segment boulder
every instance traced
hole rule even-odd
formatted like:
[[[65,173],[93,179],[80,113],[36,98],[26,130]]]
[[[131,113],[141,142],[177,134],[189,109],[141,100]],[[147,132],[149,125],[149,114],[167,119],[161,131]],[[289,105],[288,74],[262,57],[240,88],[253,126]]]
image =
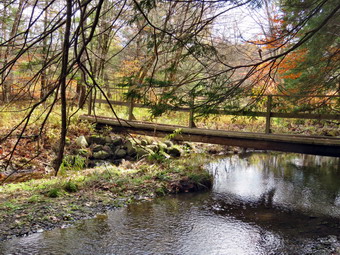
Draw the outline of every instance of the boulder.
[[[110,146],[106,145],[101,147],[103,148],[102,149],[107,152],[111,154],[112,156],[113,152]]]
[[[150,154],[150,150],[149,150],[146,148],[141,147],[137,147],[136,150],[137,158],[142,158],[142,157]]]
[[[134,146],[132,141],[131,140],[127,140],[124,144],[124,146],[127,150],[131,150]]]
[[[91,145],[90,149],[91,148],[93,152],[97,152],[103,150],[103,146],[98,144],[95,144]]]
[[[127,155],[127,151],[125,149],[119,148],[115,151],[114,156],[117,158],[123,158]]]
[[[111,156],[110,153],[106,152],[108,151],[100,150],[102,151],[94,152],[92,156],[94,159],[101,159],[103,160],[109,158]]]
[[[116,138],[112,139],[110,143],[110,147],[115,147],[123,144],[123,142],[122,138]]]
[[[106,137],[99,136],[95,135],[93,135],[87,138],[88,142],[88,144],[91,144],[89,145],[94,144],[104,145],[108,142],[107,141]]]
[[[85,137],[86,136],[79,136],[76,140],[76,142],[77,146],[81,148],[85,148],[88,147],[88,143]]]
[[[132,148],[128,151],[127,152],[128,155],[134,157],[137,153],[136,147],[135,149],[134,147]]]
[[[136,155],[137,151],[135,147],[134,142],[130,140],[127,140],[124,145],[125,145],[127,152],[128,155],[132,156]]]
[[[106,136],[104,137],[106,144],[110,144],[112,142],[112,138],[110,136]]]

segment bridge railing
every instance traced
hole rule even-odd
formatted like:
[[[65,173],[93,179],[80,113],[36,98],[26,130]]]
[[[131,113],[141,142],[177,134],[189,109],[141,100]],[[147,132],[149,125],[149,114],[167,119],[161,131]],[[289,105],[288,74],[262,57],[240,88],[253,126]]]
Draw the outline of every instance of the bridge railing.
[[[236,110],[230,111],[221,109],[213,110],[213,114],[225,115],[242,116],[261,117],[265,118],[265,133],[271,133],[271,118],[290,118],[303,119],[326,120],[340,120],[340,99],[340,95],[307,95],[303,96],[299,95],[259,95],[261,96],[252,95],[248,97],[256,97],[261,98],[261,106],[256,109],[258,110]],[[276,105],[281,104],[288,104],[288,101],[294,99],[307,99],[320,100],[323,102],[327,102],[335,108],[334,113],[326,113],[322,112],[318,113],[310,109],[290,109],[288,108],[289,112],[278,111]],[[145,108],[150,109],[150,106],[140,103],[136,103],[132,101],[128,102],[119,100],[110,100],[96,99],[93,103],[105,104],[109,104],[121,106],[127,106],[129,109],[129,120],[133,120],[133,108]],[[195,127],[195,114],[199,114],[200,112],[196,110],[194,106],[192,107],[177,107],[173,110],[181,112],[188,112],[188,125],[191,129]],[[293,105],[298,100],[294,100],[290,103]],[[91,111],[89,110],[89,115],[91,115]],[[287,107],[283,109],[287,111]],[[275,97],[276,102],[273,101]],[[327,99],[323,101],[320,99]]]

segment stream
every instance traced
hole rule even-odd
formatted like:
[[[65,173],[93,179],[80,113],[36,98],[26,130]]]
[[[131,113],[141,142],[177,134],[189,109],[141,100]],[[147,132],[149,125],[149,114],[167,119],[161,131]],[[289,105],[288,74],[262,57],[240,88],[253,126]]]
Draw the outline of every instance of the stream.
[[[21,254],[70,254],[180,254],[204,255],[217,254],[233,255],[284,254],[340,254],[340,158],[284,153],[253,153],[229,156],[209,164],[207,168],[214,175],[214,186],[211,192],[183,194],[158,198],[154,200],[135,203],[89,220],[83,220],[70,227],[37,233],[26,237],[12,239],[0,243],[0,254],[8,255]]]

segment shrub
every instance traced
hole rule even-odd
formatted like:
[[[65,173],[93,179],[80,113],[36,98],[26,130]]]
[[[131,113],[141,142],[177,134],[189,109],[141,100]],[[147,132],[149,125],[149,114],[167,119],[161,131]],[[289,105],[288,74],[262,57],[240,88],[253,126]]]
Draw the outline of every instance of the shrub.
[[[71,181],[68,181],[64,186],[64,190],[70,193],[73,193],[78,191],[79,190],[78,185]]]
[[[55,198],[60,196],[61,194],[60,188],[52,188],[52,189],[48,191],[47,196],[51,198]]]

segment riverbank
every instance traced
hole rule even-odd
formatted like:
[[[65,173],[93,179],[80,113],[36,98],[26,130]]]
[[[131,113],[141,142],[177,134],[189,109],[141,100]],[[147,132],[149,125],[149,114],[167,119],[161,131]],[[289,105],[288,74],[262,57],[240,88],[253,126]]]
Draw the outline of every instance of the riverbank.
[[[88,218],[115,208],[124,206],[132,202],[143,200],[149,200],[159,196],[184,192],[191,192],[211,189],[212,183],[212,177],[203,167],[212,158],[201,154],[190,154],[177,159],[164,159],[160,161],[151,161],[147,158],[134,162],[124,161],[118,167],[113,165],[104,165],[100,167],[78,171],[67,171],[63,176],[51,177],[19,183],[6,184],[0,187],[0,241],[17,236],[23,236],[57,227],[65,227],[80,219]]]

